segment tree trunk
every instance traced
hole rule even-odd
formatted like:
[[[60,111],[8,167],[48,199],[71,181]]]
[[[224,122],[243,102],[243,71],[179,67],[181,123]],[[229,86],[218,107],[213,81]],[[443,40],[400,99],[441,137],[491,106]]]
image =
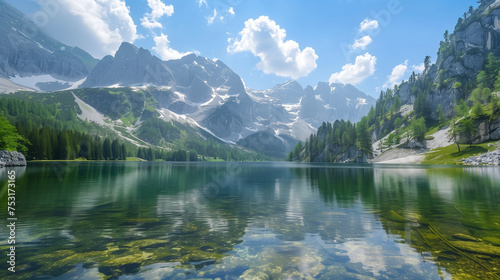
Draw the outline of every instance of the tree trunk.
[[[458,148],[458,152],[460,152],[460,147],[458,142],[456,143]]]

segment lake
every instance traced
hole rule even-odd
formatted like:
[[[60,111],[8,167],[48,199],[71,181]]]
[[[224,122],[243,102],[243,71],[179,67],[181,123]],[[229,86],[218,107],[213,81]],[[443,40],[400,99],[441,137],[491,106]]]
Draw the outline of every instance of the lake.
[[[28,167],[16,168],[16,273],[7,271],[6,256],[10,246],[6,243],[10,232],[5,225],[0,227],[2,258],[0,279],[285,279],[475,279],[500,279],[500,167],[486,167],[299,164],[294,163],[206,163],[128,162],[45,162],[29,163]],[[2,190],[0,218],[8,225],[6,169],[1,169]]]

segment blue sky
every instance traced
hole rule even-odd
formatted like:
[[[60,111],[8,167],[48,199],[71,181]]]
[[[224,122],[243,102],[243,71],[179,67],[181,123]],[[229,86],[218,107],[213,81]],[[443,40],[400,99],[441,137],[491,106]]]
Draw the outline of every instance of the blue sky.
[[[265,89],[294,78],[304,86],[315,85],[320,81],[352,83],[368,94],[377,97],[381,89],[408,78],[414,68],[418,68],[427,54],[434,60],[445,30],[453,30],[458,18],[471,6],[477,7],[476,0],[443,0],[439,1],[423,0],[332,0],[328,1],[282,0],[110,0],[103,1],[91,0],[44,0],[32,1],[6,0],[11,4],[38,20],[38,24],[50,35],[66,44],[79,46],[98,58],[115,52],[121,41],[128,41],[147,49],[163,59],[176,58],[191,52],[210,58],[219,58],[242,77],[247,87]]]

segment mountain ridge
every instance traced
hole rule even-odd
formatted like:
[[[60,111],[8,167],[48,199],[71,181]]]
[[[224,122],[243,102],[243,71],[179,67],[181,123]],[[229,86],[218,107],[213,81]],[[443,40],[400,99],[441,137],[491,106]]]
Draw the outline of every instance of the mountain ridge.
[[[112,116],[120,115],[120,110],[133,108],[136,104],[134,99],[142,99],[139,93],[133,98],[132,92],[149,91],[150,102],[140,103],[149,108],[138,115],[132,114],[114,120],[123,122],[131,130],[138,130],[149,117],[180,121],[201,128],[228,143],[240,143],[242,146],[284,157],[298,141],[307,138],[323,120],[347,119],[357,121],[366,114],[375,100],[352,86],[319,82],[314,89],[310,86],[303,88],[295,79],[260,92],[246,87],[241,77],[220,60],[214,60],[193,54],[174,60],[163,61],[148,50],[124,41],[115,53],[96,60],[79,48],[67,46],[47,36],[17,10],[0,0],[0,4],[12,15],[0,18],[0,29],[8,33],[14,42],[0,43],[0,52],[8,59],[0,60],[0,75],[15,83],[44,92],[55,92],[63,90],[82,89],[96,93],[96,97],[87,96],[82,99],[100,112]],[[36,31],[34,36],[25,36],[20,30],[25,24]],[[121,88],[128,88],[132,95],[126,98],[120,95]],[[102,88],[111,94],[93,91],[97,88]],[[16,42],[26,47],[18,49],[13,47]],[[104,100],[94,100],[100,95]],[[103,104],[113,107],[104,109]],[[10,59],[11,56],[24,59]],[[259,138],[258,144],[252,143]]]

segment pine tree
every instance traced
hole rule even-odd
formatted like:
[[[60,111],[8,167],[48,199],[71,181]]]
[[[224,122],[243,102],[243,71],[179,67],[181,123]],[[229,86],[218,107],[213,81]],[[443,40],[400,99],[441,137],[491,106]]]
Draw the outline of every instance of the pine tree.
[[[425,73],[429,70],[431,62],[430,58],[431,60],[431,57],[430,56],[426,56],[424,60],[424,70],[425,68],[424,73]]]
[[[121,148],[121,156],[120,160],[126,160],[127,154],[127,153],[126,149],[125,144],[122,143]]]
[[[372,154],[372,143],[367,124],[367,117],[363,117],[360,122],[359,121],[356,127],[357,134],[356,132],[356,134],[358,142],[358,148],[363,151],[367,154]]]
[[[441,104],[439,104],[437,108],[436,113],[438,116],[439,123],[440,125],[444,124],[446,120],[445,115],[442,109]]]
[[[111,160],[113,155],[112,154],[110,139],[106,138],[103,143],[103,158],[106,160]]]
[[[112,141],[111,148],[111,158],[112,160],[116,160],[120,158],[121,158],[120,151],[121,151],[119,145],[117,138]]]

